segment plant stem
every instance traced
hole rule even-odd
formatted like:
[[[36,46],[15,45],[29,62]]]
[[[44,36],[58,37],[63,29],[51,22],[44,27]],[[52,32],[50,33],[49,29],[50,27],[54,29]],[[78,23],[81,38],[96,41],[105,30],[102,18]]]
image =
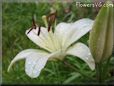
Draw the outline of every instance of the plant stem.
[[[103,76],[104,74],[103,79],[104,79],[108,76],[109,68],[109,63],[111,58],[108,58],[108,59],[103,68]]]
[[[102,81],[102,72],[101,63],[96,63],[96,77],[99,83],[103,82]]]
[[[107,63],[104,62],[96,63],[96,77],[99,83],[101,83],[107,78],[108,74],[109,66],[110,58],[105,62]]]

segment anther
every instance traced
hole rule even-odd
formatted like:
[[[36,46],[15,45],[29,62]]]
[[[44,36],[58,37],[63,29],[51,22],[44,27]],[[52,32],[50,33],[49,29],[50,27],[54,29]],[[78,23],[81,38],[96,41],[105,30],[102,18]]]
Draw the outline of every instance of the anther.
[[[47,17],[47,21],[51,23],[54,23],[55,22],[56,14],[58,12],[56,12],[49,14]]]
[[[47,16],[48,26],[48,33],[50,30],[52,25],[55,21],[56,17],[56,12],[52,13],[51,14]]]
[[[32,29],[36,29],[36,24],[34,16],[32,18],[32,26],[30,30],[29,30],[27,34],[31,32],[29,31],[32,31]]]
[[[29,34],[32,30],[34,28],[31,28],[28,32],[27,34]]]
[[[39,36],[41,31],[41,26],[39,26],[38,33],[37,35]]]
[[[50,31],[51,27],[50,23],[48,26],[48,33]]]

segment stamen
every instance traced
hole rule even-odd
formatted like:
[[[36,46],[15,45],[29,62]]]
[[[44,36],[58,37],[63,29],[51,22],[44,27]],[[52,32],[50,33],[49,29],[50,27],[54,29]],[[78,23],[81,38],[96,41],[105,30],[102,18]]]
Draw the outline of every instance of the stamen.
[[[30,30],[29,30],[27,34],[28,34],[33,30],[31,29],[36,29],[36,24],[34,16],[32,18],[32,26]]]
[[[35,29],[36,29],[36,24],[34,16],[33,15],[32,22],[32,28]]]
[[[31,28],[28,32],[27,34],[29,34],[32,30],[34,28]]]
[[[51,24],[49,24],[48,27],[48,32],[49,32],[51,28]]]
[[[44,22],[46,29],[48,26],[47,17],[44,15],[43,14],[42,19]]]
[[[51,23],[51,24],[55,22],[55,20],[57,12],[53,12],[55,13],[51,13],[51,14],[47,16],[47,21]]]
[[[50,30],[52,25],[55,21],[57,12],[53,12],[55,13],[51,13],[51,14],[47,16],[48,28],[48,33]]]
[[[39,26],[38,33],[38,37],[40,34],[41,30],[41,26]]]

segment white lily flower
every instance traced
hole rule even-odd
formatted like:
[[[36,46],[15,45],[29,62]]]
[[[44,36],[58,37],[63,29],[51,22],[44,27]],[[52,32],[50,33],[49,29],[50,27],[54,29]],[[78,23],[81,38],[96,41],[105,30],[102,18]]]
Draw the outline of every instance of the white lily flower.
[[[71,45],[83,36],[92,29],[93,22],[94,21],[86,18],[83,19],[81,19],[73,23],[61,23],[56,26],[54,33],[52,31],[48,32],[47,28],[43,27],[41,27],[41,31],[39,36],[37,35],[39,28],[33,29],[30,32],[30,29],[26,31],[26,34],[30,40],[31,40],[36,44],[42,48],[50,52],[48,52],[41,50],[33,49],[29,49],[21,51],[19,54],[17,54],[15,58],[14,58],[9,66],[8,71],[9,71],[11,67],[15,62],[19,60],[24,59],[26,60],[25,65],[25,71],[28,76],[32,78],[34,78],[38,77],[42,69],[43,69],[47,62],[47,60],[52,60],[57,59],[61,60],[67,55],[73,55],[80,58],[81,59],[86,62],[91,69],[94,70],[95,66],[95,63],[93,58],[88,47],[84,44],[80,43],[75,43],[72,47]]]

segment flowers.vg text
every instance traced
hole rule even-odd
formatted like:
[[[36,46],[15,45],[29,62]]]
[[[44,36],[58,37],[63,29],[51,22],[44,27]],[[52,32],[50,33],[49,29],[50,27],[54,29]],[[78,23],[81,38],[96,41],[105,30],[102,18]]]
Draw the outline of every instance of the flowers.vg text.
[[[86,3],[76,2],[76,7],[103,7],[101,6],[108,7],[114,7],[114,4],[104,4],[101,2],[90,3]]]

